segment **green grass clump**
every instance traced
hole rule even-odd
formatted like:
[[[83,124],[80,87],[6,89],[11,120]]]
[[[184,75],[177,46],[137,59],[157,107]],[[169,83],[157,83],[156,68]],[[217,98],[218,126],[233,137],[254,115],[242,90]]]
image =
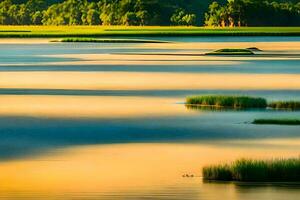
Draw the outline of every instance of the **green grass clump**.
[[[268,104],[268,107],[276,109],[284,109],[295,110],[299,110],[300,108],[300,102],[294,101],[278,101],[276,102],[272,102]]]
[[[167,41],[151,40],[132,39],[105,39],[87,38],[65,38],[61,40],[55,40],[51,42],[70,42],[87,43],[168,43]]]
[[[220,49],[215,51],[207,53],[205,54],[207,55],[253,55],[254,53],[249,49]]]
[[[225,164],[224,165],[212,166],[208,166],[203,168],[202,174],[204,179],[207,180],[211,180],[228,181],[232,181],[232,173],[229,165]]]
[[[280,159],[264,160],[242,159],[235,161],[230,164],[223,164],[211,166],[204,167],[202,172],[204,180],[234,181],[257,182],[300,182],[300,158],[292,158],[290,159]]]
[[[253,122],[253,124],[262,124],[262,125],[266,124],[281,125],[300,125],[300,120],[296,119],[255,119]]]
[[[267,102],[265,99],[261,98],[250,97],[244,96],[222,96],[214,95],[208,96],[197,96],[187,97],[186,102],[187,105],[208,106],[224,107],[235,108],[266,108],[267,106]]]

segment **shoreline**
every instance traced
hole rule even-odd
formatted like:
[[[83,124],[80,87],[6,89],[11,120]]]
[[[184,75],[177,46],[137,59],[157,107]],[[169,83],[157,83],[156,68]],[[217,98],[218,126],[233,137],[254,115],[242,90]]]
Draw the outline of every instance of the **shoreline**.
[[[198,37],[207,36],[219,37],[220,36],[249,36],[253,37],[258,36],[300,36],[300,27],[244,27],[224,28],[220,28],[184,26],[8,26],[2,25],[0,28],[0,38],[48,38],[71,37],[142,37],[160,37],[189,36],[194,36]]]

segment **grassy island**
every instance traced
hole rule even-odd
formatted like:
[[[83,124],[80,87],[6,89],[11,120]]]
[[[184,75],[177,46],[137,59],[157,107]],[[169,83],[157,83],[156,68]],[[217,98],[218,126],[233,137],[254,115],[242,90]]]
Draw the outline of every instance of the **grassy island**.
[[[298,101],[276,101],[278,102],[273,102],[269,103],[268,107],[275,109],[284,109],[295,110],[299,110],[300,108],[300,102]]]
[[[253,122],[253,124],[262,124],[260,125],[268,124],[273,125],[271,124],[276,125],[300,125],[300,120],[298,119],[255,119]]]
[[[254,55],[254,53],[249,49],[221,49],[211,52],[204,54],[207,55]]]
[[[186,106],[194,108],[198,106],[209,106],[219,108],[263,108],[280,109],[295,110],[299,110],[300,108],[300,102],[298,101],[279,101],[275,102],[267,103],[266,99],[257,97],[239,96],[233,96],[213,95],[206,95],[202,96],[193,96],[187,97],[186,102]]]
[[[231,96],[211,95],[212,96],[206,95],[208,96],[192,96],[187,98],[186,103],[187,105],[202,106],[213,106],[217,107],[236,108],[266,108],[267,106],[267,102],[265,99],[261,98],[250,97],[244,96]]]
[[[230,164],[224,164],[209,166],[203,168],[203,176],[204,180],[229,181],[234,181],[257,182],[300,182],[300,158],[296,158],[292,159],[284,159],[262,160],[242,159],[235,161]]]
[[[102,39],[98,38],[63,38],[65,39],[58,40],[54,40],[51,42],[62,42],[87,43],[168,43],[167,41],[151,40],[133,39],[112,39],[106,38]]]

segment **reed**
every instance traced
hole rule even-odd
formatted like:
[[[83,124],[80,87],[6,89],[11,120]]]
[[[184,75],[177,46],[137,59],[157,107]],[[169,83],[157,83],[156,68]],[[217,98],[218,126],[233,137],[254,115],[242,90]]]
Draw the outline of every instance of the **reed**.
[[[250,97],[244,96],[230,96],[212,95],[208,95],[206,96],[197,96],[187,97],[186,102],[187,105],[208,106],[224,107],[233,108],[266,108],[267,106],[267,102],[265,99],[261,98]]]
[[[224,164],[209,166],[204,167],[202,172],[204,180],[232,181],[258,182],[300,182],[300,156],[299,158],[281,159],[264,160],[244,159],[237,160],[229,164]]]
[[[295,110],[299,110],[300,108],[300,102],[298,101],[278,101],[276,102],[272,102],[268,104],[268,107],[275,109],[284,109]]]

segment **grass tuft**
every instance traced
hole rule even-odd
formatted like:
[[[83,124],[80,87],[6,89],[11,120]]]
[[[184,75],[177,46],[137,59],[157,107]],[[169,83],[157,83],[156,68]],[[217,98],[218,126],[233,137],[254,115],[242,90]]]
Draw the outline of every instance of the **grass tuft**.
[[[221,49],[211,52],[204,54],[207,55],[253,55],[254,53],[249,49]]]
[[[300,108],[300,102],[294,101],[278,101],[276,102],[272,102],[268,104],[268,107],[275,109],[284,109],[295,110],[299,110]]]
[[[208,106],[222,107],[235,108],[266,108],[267,106],[267,102],[266,100],[262,98],[258,98],[243,96],[226,96],[210,95],[212,96],[206,95],[208,96],[197,96],[187,97],[186,102],[187,105]]]
[[[265,125],[263,124],[278,125],[300,125],[300,120],[296,119],[255,119],[253,122],[253,124],[258,124]]]
[[[229,164],[224,164],[209,166],[204,167],[202,172],[204,180],[234,181],[257,182],[300,182],[300,156],[299,158],[283,159],[262,160],[244,159],[237,160]]]

